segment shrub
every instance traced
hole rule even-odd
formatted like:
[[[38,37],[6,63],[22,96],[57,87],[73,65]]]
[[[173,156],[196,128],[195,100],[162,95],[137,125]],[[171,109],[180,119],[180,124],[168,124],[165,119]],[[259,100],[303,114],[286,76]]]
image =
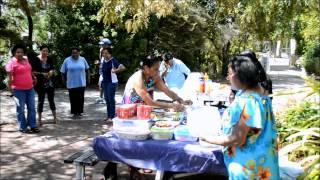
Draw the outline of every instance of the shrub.
[[[4,67],[7,62],[9,58],[7,55],[1,56],[0,54],[0,90],[5,89],[6,87],[6,78],[7,74]]]
[[[305,168],[305,172],[297,179],[312,179],[320,176],[320,172],[318,171],[320,150],[320,130],[319,126],[320,122],[319,104],[314,102],[307,102],[307,101],[293,107],[288,110],[278,118],[279,122],[278,127],[280,143],[281,150],[280,151],[282,155],[288,153],[289,160],[298,162]],[[312,172],[312,175],[309,174]]]
[[[311,46],[306,51],[304,55],[304,60],[303,65],[305,69],[308,74],[313,74],[317,76],[320,76],[320,43],[317,43]]]

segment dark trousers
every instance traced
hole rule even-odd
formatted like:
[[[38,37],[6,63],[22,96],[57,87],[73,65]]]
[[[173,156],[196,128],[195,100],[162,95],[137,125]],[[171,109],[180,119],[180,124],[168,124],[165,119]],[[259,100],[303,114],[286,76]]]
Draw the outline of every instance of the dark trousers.
[[[69,96],[71,108],[71,114],[78,114],[83,113],[84,99],[84,97],[85,87],[77,87],[79,88],[74,88],[68,89],[69,93]]]
[[[56,109],[54,99],[54,88],[52,87],[48,88],[46,88],[38,89],[36,90],[38,95],[38,103],[37,110],[40,114],[41,113],[43,112],[43,108],[45,97],[46,93],[47,94],[48,102],[49,100],[50,109],[53,111],[57,110]]]
[[[114,118],[115,116],[115,94],[117,87],[118,84],[116,83],[103,83],[103,87],[105,99],[107,106],[107,112],[108,118]]]

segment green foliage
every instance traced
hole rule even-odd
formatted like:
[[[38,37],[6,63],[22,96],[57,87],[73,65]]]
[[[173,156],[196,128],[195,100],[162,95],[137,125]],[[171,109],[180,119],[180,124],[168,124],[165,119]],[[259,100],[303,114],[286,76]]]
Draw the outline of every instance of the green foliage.
[[[6,89],[6,80],[7,72],[6,74],[5,69],[4,67],[7,62],[9,58],[7,55],[3,55],[5,56],[0,56],[0,90],[4,89],[5,87]]]
[[[77,45],[82,49],[82,54],[89,62],[93,74],[97,72],[97,67],[93,65],[94,60],[98,59],[98,47],[97,43],[101,37],[107,37],[113,41],[114,47],[114,56],[127,66],[128,70],[120,76],[120,81],[124,81],[139,65],[140,58],[148,52],[157,51],[161,53],[168,50],[173,52],[177,58],[183,60],[192,71],[208,71],[211,77],[220,77],[226,74],[229,57],[247,48],[257,49],[256,40],[276,40],[280,37],[289,39],[293,36],[299,37],[298,43],[309,46],[311,41],[319,37],[315,28],[319,27],[317,0],[281,1],[268,0],[264,1],[260,0],[256,1],[248,0],[244,1],[234,0],[227,1],[221,0],[214,1],[210,0],[161,0],[157,1],[145,0],[69,0],[63,1],[59,0],[49,1],[36,0],[27,2],[34,22],[34,41],[39,44],[50,44],[51,53],[56,59],[57,69],[61,64],[64,58],[70,55],[70,48]],[[9,21],[8,27],[16,32],[24,31],[28,27],[25,15],[20,11],[16,11],[20,4],[16,1],[8,0],[11,7],[6,17]],[[294,33],[291,27],[295,27]],[[13,42],[9,41],[6,46]]]
[[[63,61],[66,57],[71,55],[71,47],[79,47],[81,51],[81,56],[84,56],[87,60],[91,68],[92,73],[96,73],[97,71],[94,64],[94,61],[99,58],[99,48],[98,43],[102,35],[104,28],[103,24],[96,22],[96,13],[99,9],[102,3],[98,0],[82,0],[72,5],[68,4],[64,4],[52,5],[47,9],[45,18],[45,22],[39,27],[43,26],[45,28],[45,32],[50,32],[46,35],[42,30],[37,33],[44,35],[38,39],[41,40],[40,44],[48,44],[51,50],[51,54],[55,59],[57,69],[59,68]]]
[[[228,50],[226,45],[228,42],[222,35],[225,29],[217,27],[220,17],[212,17],[213,8],[212,3],[204,1],[142,1],[105,0],[104,5],[100,10],[97,17],[107,25],[115,26],[117,30],[125,29],[129,33],[131,33],[134,39],[141,38],[144,45],[146,41],[146,48],[143,52],[157,51],[161,53],[168,50],[173,52],[177,58],[182,60],[194,71],[204,70],[199,65],[210,66],[210,76],[221,73],[223,63],[220,62],[220,58],[227,62],[228,56]],[[220,18],[227,18],[222,16]],[[133,52],[132,54],[137,54]]]
[[[280,126],[279,128],[279,132],[286,132],[286,130],[291,129],[289,128],[298,129],[305,129],[318,126],[320,122],[319,115],[320,117],[319,110],[319,104],[315,104],[310,102],[305,102],[300,105],[295,106],[294,108],[290,109],[284,114],[282,118],[278,119],[280,120],[280,125],[286,125],[284,126]],[[283,135],[280,133],[281,134],[280,138],[281,142],[285,142],[285,138],[286,138],[291,134],[284,133]]]
[[[297,40],[298,44],[298,54],[301,55],[305,52],[309,51],[312,48],[320,41],[320,15],[319,10],[320,12],[319,2],[315,0],[311,0],[307,3],[306,3],[302,11],[302,13],[297,16],[296,24],[295,29],[294,36]]]
[[[320,179],[320,174],[319,170],[320,166],[320,159],[318,159],[307,168],[304,173],[300,175],[297,179],[298,180],[316,180]]]
[[[315,77],[314,77],[310,76],[312,77],[307,77],[304,79],[306,84],[311,88],[311,92],[307,94],[309,95],[307,96],[315,95],[319,97],[320,95],[320,81],[316,80]]]
[[[154,15],[158,18],[164,17],[173,13],[174,1],[162,0],[155,1],[143,0],[133,0],[129,1],[125,0],[104,0],[102,8],[98,11],[98,19],[108,25],[119,24],[125,24],[125,27],[128,33],[137,33],[138,31],[148,27],[149,23],[149,19],[150,15]],[[178,2],[181,3],[183,2]]]
[[[303,65],[305,69],[308,74],[313,74],[317,76],[320,76],[320,43],[316,43],[318,44],[315,44],[308,49],[306,51],[304,55],[304,60]]]
[[[311,102],[306,101],[286,111],[283,115],[279,117],[279,122],[278,126],[280,145],[282,147],[280,151],[288,153],[289,160],[298,161],[300,162],[307,161],[307,172],[313,172],[312,177],[320,177],[320,172],[318,171],[320,150],[320,130],[319,126],[320,122],[319,103]],[[301,176],[300,179],[308,179],[312,176],[308,173]]]

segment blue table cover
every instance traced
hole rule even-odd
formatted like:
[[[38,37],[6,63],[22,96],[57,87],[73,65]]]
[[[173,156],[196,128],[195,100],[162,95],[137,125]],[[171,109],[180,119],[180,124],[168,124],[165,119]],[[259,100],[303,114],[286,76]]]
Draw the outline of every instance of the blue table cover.
[[[142,168],[165,171],[180,172],[200,172],[217,174],[227,176],[227,170],[224,164],[222,151],[220,146],[212,147],[206,147],[200,146],[198,142],[182,142],[170,140],[151,140],[137,141],[122,139],[116,137],[109,134],[94,137],[93,144],[93,148],[97,156],[100,160],[121,162],[138,168]]]

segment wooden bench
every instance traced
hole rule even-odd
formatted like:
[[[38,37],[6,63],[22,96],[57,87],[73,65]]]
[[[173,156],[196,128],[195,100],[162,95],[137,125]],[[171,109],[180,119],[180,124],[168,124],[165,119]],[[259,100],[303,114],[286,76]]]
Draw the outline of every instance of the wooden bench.
[[[84,150],[70,154],[65,160],[64,158],[64,163],[69,164],[75,164],[76,170],[76,175],[75,180],[84,180],[85,178],[85,166],[95,166],[99,161],[96,155],[91,147]]]

